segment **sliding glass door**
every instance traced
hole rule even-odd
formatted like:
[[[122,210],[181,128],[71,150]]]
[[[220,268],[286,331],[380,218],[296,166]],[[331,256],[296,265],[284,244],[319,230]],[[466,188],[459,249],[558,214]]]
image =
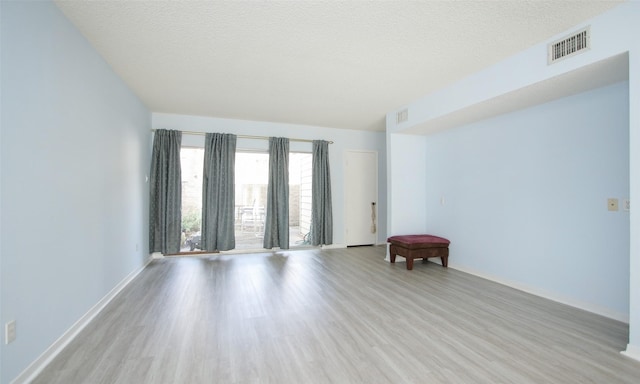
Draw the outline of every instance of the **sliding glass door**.
[[[200,238],[202,207],[202,186],[203,172],[204,148],[182,147],[181,152],[182,195],[182,235],[180,252],[200,251]]]
[[[235,226],[236,250],[258,250],[263,248],[263,241],[268,178],[268,152],[244,152],[240,151],[236,153],[235,192]],[[182,147],[181,152],[182,176],[182,231],[181,252],[200,252],[200,240],[202,201],[202,179],[204,152],[203,148]],[[297,153],[290,153],[289,177],[290,197],[289,203],[290,247],[309,245],[309,235],[311,215],[311,166],[312,158],[310,153]]]
[[[236,199],[236,219],[235,223],[236,249],[259,249],[263,247],[264,226],[266,211],[266,207],[268,176],[268,154],[261,152],[236,152],[236,183],[235,187]],[[308,244],[308,235],[310,226],[311,206],[311,153],[291,153],[289,168],[290,197],[289,201],[290,247]]]

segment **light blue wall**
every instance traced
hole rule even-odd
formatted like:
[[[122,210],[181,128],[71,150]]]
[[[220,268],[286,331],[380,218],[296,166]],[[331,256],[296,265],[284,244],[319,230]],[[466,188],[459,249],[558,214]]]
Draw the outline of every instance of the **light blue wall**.
[[[3,166],[1,151],[2,147],[2,140],[4,128],[3,127],[2,100],[2,89],[4,89],[2,78],[2,60],[0,59],[0,217],[3,217],[2,206],[2,177],[1,177]],[[3,329],[0,332],[4,333],[4,319],[2,307],[2,299],[3,295],[2,282],[0,281],[0,329]],[[0,3],[0,58],[2,57],[2,44],[1,46],[3,32],[1,26],[3,14],[3,8]],[[0,280],[3,275],[2,273],[3,269],[2,266],[3,262],[2,251],[2,236],[0,235]],[[0,384],[2,381],[3,374],[2,363],[2,347],[0,347]],[[0,219],[0,234],[3,233],[2,220]],[[0,343],[4,343],[4,337],[1,337]]]
[[[439,233],[452,240],[450,264],[457,268],[466,269],[588,309],[629,321],[629,211],[607,211],[607,198],[629,199],[629,112],[628,83],[624,82],[432,135],[427,137],[426,210],[428,232]]]
[[[379,194],[378,217],[378,243],[385,243],[387,231],[386,226],[387,221],[386,212],[387,201],[386,188],[387,183],[386,174],[386,158],[385,133],[287,124],[214,118],[171,114],[152,113],[152,124],[154,129],[173,129],[185,131],[234,133],[240,135],[275,136],[312,140],[316,138],[335,142],[329,147],[332,184],[332,194],[334,225],[334,245],[345,245],[345,229],[344,202],[345,198],[344,183],[344,151],[353,150],[378,151]],[[253,149],[268,150],[268,140],[238,139],[238,149]],[[204,146],[204,136],[183,135],[183,146]],[[311,152],[311,143],[292,142],[290,146],[292,151],[302,151]]]
[[[640,47],[636,46],[635,50],[629,54],[629,103],[631,107],[629,115],[630,120],[629,127],[630,162],[630,195],[631,201],[640,202],[640,196],[640,70]],[[630,218],[630,311],[629,343],[625,352],[629,356],[640,361],[640,212],[632,208]],[[636,23],[636,31],[633,36],[640,32],[640,23]],[[640,2],[635,10],[640,13]]]
[[[387,141],[388,153],[394,153],[394,156],[387,161],[387,177],[389,185],[394,185],[393,189],[386,190],[389,195],[388,204],[388,220],[390,229],[389,236],[423,233],[427,230],[425,220],[416,220],[416,216],[425,218],[426,204],[424,194],[428,181],[424,176],[426,172],[426,154],[424,147],[427,139],[423,136],[387,133]]]
[[[125,277],[142,267],[147,259],[147,207],[148,193],[145,177],[149,167],[150,113],[51,2],[10,2],[2,1],[2,41],[1,222],[1,325],[12,319],[17,321],[17,341],[2,347],[2,383],[9,383]]]

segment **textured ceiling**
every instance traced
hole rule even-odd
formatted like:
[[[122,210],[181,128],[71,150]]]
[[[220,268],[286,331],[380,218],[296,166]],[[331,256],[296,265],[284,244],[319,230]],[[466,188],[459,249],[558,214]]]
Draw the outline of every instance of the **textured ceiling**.
[[[339,128],[383,131],[386,113],[525,49],[615,6],[620,1],[375,1],[113,1],[57,0],[57,4],[112,67],[153,112],[160,112],[311,125]]]

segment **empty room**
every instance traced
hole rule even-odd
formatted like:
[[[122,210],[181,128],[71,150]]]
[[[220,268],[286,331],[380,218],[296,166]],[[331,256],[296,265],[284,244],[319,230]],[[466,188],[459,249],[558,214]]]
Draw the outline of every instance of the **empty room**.
[[[640,218],[630,204],[640,200],[640,3],[635,1],[216,1],[0,0],[0,29],[0,383],[636,383],[640,381]]]

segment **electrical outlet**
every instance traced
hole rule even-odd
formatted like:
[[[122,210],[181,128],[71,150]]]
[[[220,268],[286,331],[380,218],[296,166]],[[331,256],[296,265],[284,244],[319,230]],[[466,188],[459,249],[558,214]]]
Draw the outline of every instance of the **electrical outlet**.
[[[623,202],[623,210],[626,211],[630,211],[630,199],[624,199]]]
[[[618,199],[616,198],[609,198],[607,202],[609,211],[618,211]]]
[[[17,321],[13,320],[8,322],[5,325],[5,344],[8,344],[16,340],[16,322]]]

